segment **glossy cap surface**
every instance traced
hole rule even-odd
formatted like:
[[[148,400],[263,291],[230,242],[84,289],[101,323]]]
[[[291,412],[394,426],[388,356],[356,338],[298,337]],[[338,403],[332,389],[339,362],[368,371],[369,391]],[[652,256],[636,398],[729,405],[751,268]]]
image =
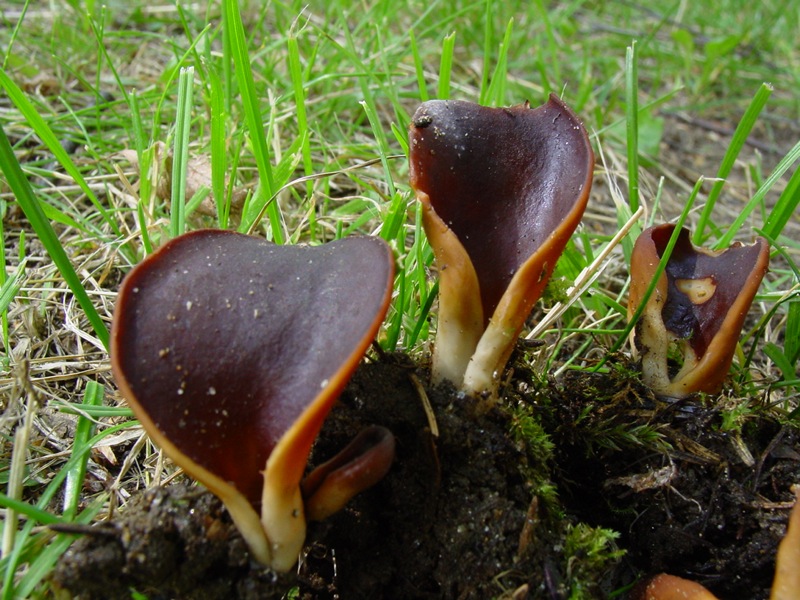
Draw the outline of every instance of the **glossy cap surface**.
[[[316,247],[276,245],[260,239],[226,231],[200,230],[172,240],[133,269],[121,286],[112,329],[112,365],[119,388],[148,432],[176,463],[223,498],[238,521],[252,520],[244,504],[261,513],[267,461],[272,457],[268,476],[277,496],[297,493],[311,445],[331,407],[376,334],[390,301],[393,277],[393,256],[384,242],[374,237],[352,237]]]

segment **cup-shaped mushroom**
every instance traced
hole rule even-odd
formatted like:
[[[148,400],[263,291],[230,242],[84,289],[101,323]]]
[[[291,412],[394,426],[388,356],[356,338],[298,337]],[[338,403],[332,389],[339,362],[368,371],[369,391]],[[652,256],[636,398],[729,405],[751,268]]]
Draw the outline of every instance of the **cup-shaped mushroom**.
[[[751,245],[736,243],[723,251],[712,251],[695,247],[691,242],[688,230],[683,229],[635,329],[635,343],[641,355],[644,382],[659,395],[680,398],[696,392],[718,393],[730,368],[745,318],[768,266],[769,248],[767,241],[760,237]],[[636,241],[631,258],[631,286],[629,298],[629,315],[633,314],[643,299],[674,230],[674,225],[666,224],[645,229]],[[671,375],[668,363],[670,348],[673,344],[678,347],[683,363],[677,373]]]
[[[594,157],[587,134],[579,118],[555,95],[546,104],[532,109],[527,103],[509,108],[490,108],[463,101],[427,101],[418,108],[410,125],[410,180],[423,209],[423,224],[436,258],[439,280],[439,317],[433,357],[433,380],[450,380],[469,393],[494,395],[502,372],[524,323],[543,291],[557,261],[584,212],[591,187]]]
[[[379,329],[390,301],[393,277],[393,255],[382,239],[355,236],[319,246],[281,246],[250,236],[215,230],[201,230],[173,239],[132,270],[120,288],[112,329],[111,356],[114,374],[120,390],[153,440],[181,467],[222,499],[256,558],[278,570],[288,570],[295,562],[305,537],[306,523],[300,485],[312,444],[332,406]]]

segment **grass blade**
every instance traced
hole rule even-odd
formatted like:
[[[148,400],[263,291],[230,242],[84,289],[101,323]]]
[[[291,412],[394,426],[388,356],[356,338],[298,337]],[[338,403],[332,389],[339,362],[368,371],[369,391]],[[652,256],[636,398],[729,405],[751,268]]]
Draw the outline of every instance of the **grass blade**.
[[[486,0],[484,12],[484,27],[483,54],[479,101],[480,105],[487,105],[488,99],[488,89],[490,80],[489,77],[491,57],[491,50],[493,46],[493,35],[492,12],[493,4],[492,0]]]
[[[4,129],[0,126],[0,166],[5,174],[8,184],[38,237],[89,320],[96,336],[108,350],[109,332],[103,320],[88,295],[81,280],[73,267],[52,226],[35,195],[17,160]]]
[[[81,455],[82,459],[76,459],[75,465],[67,473],[64,491],[63,514],[66,519],[71,520],[77,514],[87,466],[88,454],[83,451],[88,440],[94,432],[95,425],[88,417],[80,416],[77,422],[73,444],[72,453]],[[91,379],[87,384],[83,398],[82,406],[93,407],[102,405],[104,396],[104,387]]]
[[[215,69],[208,69],[210,88],[210,147],[212,191],[216,208],[218,226],[223,229],[227,229],[231,205],[230,197],[226,192],[225,180],[228,166],[226,138],[226,122],[228,116],[222,82]]]
[[[292,34],[287,39],[288,51],[288,64],[296,108],[297,136],[303,140],[301,151],[305,177],[313,174],[313,167],[310,143],[311,132],[309,131],[306,104],[306,95],[304,87],[304,75],[300,58],[300,52],[296,35]],[[307,212],[309,220],[309,232],[312,239],[316,237],[316,226],[313,193],[313,182],[309,179],[306,183],[306,198],[310,206]]]
[[[87,196],[104,221],[117,236],[121,235],[118,226],[106,209],[99,201],[68,153],[64,148],[45,120],[23,92],[5,72],[0,68],[0,84],[5,90],[11,100],[15,104],[31,127],[64,169]]]
[[[718,250],[728,247],[733,241],[745,221],[750,215],[753,210],[762,203],[764,198],[774,185],[783,175],[800,157],[800,142],[798,142],[783,158],[745,206],[723,236],[718,240],[713,249]],[[773,222],[772,227],[776,227],[780,223],[777,217]],[[784,200],[786,204],[797,200]]]
[[[512,17],[507,25],[503,40],[500,46],[497,61],[488,85],[485,96],[482,93],[482,98],[481,103],[487,103],[492,106],[503,106],[505,103],[507,72],[508,53],[511,42],[514,21]]]
[[[19,34],[20,29],[24,20],[31,2],[30,0],[26,0],[21,8],[19,16],[14,26],[7,44],[6,51],[3,57],[2,65],[0,65],[0,68],[6,69],[8,64],[9,58],[11,56],[15,41]]]
[[[800,202],[800,168],[796,168],[786,187],[781,194],[778,200],[767,218],[763,228],[764,233],[772,239],[776,239],[781,233],[791,217],[796,214],[797,207]]]
[[[243,107],[260,179],[260,183],[251,214],[260,213],[261,206],[267,206],[267,213],[270,224],[270,231],[273,241],[280,244],[285,243],[278,206],[276,202],[269,202],[275,188],[272,170],[271,157],[263,128],[258,96],[256,92],[253,74],[245,38],[243,24],[237,0],[225,0],[225,23],[229,28],[228,33],[236,75],[240,88]],[[254,224],[242,222],[242,230],[248,230]]]
[[[550,7],[545,5],[544,0],[536,0],[535,3],[537,14],[544,26],[547,39],[547,60],[540,60],[540,67],[543,79],[542,83],[547,93],[553,90],[551,84],[554,80],[557,86],[562,80],[560,68],[559,48],[559,44],[556,38],[550,18]],[[549,77],[545,69],[545,62],[552,70],[552,76]]]
[[[409,30],[409,35],[411,51],[413,57],[417,84],[419,92],[419,98],[422,103],[429,99],[429,96],[425,79],[423,62],[419,50],[413,30]]]
[[[15,499],[4,493],[0,492],[0,506],[6,509],[14,511],[20,515],[23,515],[30,519],[42,524],[52,524],[65,522],[62,518],[55,515],[39,507],[24,501]]]
[[[5,280],[0,288],[0,312],[5,314],[10,304],[18,293],[25,275],[24,270],[24,264],[20,264],[17,268],[13,276]],[[3,273],[3,277],[5,277],[5,273]]]
[[[786,334],[784,352],[794,366],[800,359],[800,297],[796,297],[792,300],[788,302],[789,305],[786,324]]]
[[[2,329],[3,343],[3,347],[5,354],[3,367],[8,368],[8,361],[10,360],[11,346],[9,338],[8,323],[8,308],[20,290],[25,275],[24,268],[25,262],[23,261],[18,265],[14,273],[11,277],[6,277],[5,266],[6,262],[5,257],[4,246],[0,251],[2,254],[2,261],[0,261],[0,281],[2,281],[0,288],[0,318]],[[3,231],[0,225],[0,241],[4,241]]]
[[[437,91],[437,95],[438,99],[450,99],[450,86],[452,70],[454,48],[456,36],[454,31],[443,38],[439,75],[439,79]]]
[[[638,73],[636,51],[636,43],[635,41],[626,50],[625,74],[626,88],[626,128],[628,184],[628,200],[630,209],[632,213],[638,209],[640,201],[639,196],[638,127]]]
[[[179,78],[176,123],[172,169],[171,202],[171,210],[170,221],[172,237],[176,237],[185,232],[186,206],[186,179],[188,168],[189,148],[189,136],[191,119],[194,71],[193,67],[181,68]]]
[[[365,100],[361,102],[370,124],[375,138],[379,145],[381,162],[385,175],[385,179],[390,197],[394,197],[396,193],[394,182],[388,162],[388,158],[391,153],[388,146],[388,142],[379,117],[375,109],[374,104]]]
[[[705,233],[715,204],[746,141],[773,89],[771,85],[764,83],[759,89],[739,122],[721,162],[716,178],[702,211],[692,238],[695,245],[702,245],[707,239]]]

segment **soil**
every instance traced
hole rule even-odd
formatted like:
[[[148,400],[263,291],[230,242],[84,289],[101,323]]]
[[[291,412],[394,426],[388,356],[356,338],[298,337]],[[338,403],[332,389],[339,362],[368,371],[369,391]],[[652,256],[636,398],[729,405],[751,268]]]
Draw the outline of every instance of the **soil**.
[[[475,401],[446,386],[426,390],[436,423],[426,413],[417,382],[427,382],[427,373],[399,354],[365,363],[356,373],[324,427],[311,455],[311,467],[334,455],[365,425],[378,424],[391,428],[397,439],[397,458],[388,476],[325,522],[311,524],[297,572],[279,576],[250,560],[245,546],[220,502],[209,493],[186,482],[144,492],[110,523],[92,528],[63,555],[52,580],[66,598],[130,598],[133,590],[150,598],[284,598],[290,590],[302,599],[360,599],[608,598],[613,591],[629,589],[647,575],[665,571],[700,581],[721,598],[768,598],[776,548],[784,533],[792,498],[789,485],[800,481],[799,433],[762,414],[737,428],[724,428],[719,402],[659,400],[637,382],[634,366],[619,358],[604,375],[571,370],[559,380],[543,380],[518,361],[502,405],[480,415]],[[618,531],[620,537],[602,547],[569,545],[564,539],[581,524]],[[521,436],[520,420],[529,417],[547,433],[552,446],[531,434]]]

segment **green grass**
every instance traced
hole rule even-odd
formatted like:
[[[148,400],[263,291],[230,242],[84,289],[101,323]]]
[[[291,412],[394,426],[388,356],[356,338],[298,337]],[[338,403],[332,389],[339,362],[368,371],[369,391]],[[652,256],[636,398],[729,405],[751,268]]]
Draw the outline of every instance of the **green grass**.
[[[743,392],[765,395],[790,420],[798,421],[800,303],[799,170],[800,75],[794,45],[800,17],[791,0],[759,2],[666,3],[654,10],[633,3],[485,1],[273,3],[223,1],[192,12],[178,6],[74,0],[55,13],[37,3],[7,2],[0,17],[0,167],[2,354],[2,406],[0,472],[8,486],[1,498],[7,547],[0,564],[4,598],[47,595],[46,573],[73,538],[36,527],[49,522],[91,522],[113,502],[107,492],[86,492],[82,483],[104,472],[128,494],[142,486],[138,470],[120,472],[131,444],[118,446],[119,464],[97,462],[88,451],[135,423],[116,395],[105,352],[116,287],[129,268],[173,235],[205,226],[238,229],[282,243],[320,244],[345,235],[378,234],[391,243],[399,261],[394,300],[379,342],[423,359],[434,334],[436,285],[429,272],[433,256],[421,230],[419,208],[408,185],[405,132],[416,104],[429,98],[459,98],[499,106],[527,101],[539,105],[550,91],[560,94],[584,119],[597,151],[596,185],[585,220],[553,277],[564,289],[545,302],[559,309],[533,331],[550,342],[535,363],[550,372],[599,368],[597,349],[626,351],[626,261],[635,235],[652,222],[686,220],[697,243],[716,248],[761,232],[773,243],[773,265],[754,306],[734,375]],[[75,438],[61,440],[66,452],[50,447],[10,447],[16,432],[35,438],[33,422],[44,410],[78,414]],[[19,467],[11,478],[12,462],[24,465],[33,453],[54,454],[45,477]],[[203,157],[209,167],[192,170]],[[613,236],[627,222],[626,234]]]

